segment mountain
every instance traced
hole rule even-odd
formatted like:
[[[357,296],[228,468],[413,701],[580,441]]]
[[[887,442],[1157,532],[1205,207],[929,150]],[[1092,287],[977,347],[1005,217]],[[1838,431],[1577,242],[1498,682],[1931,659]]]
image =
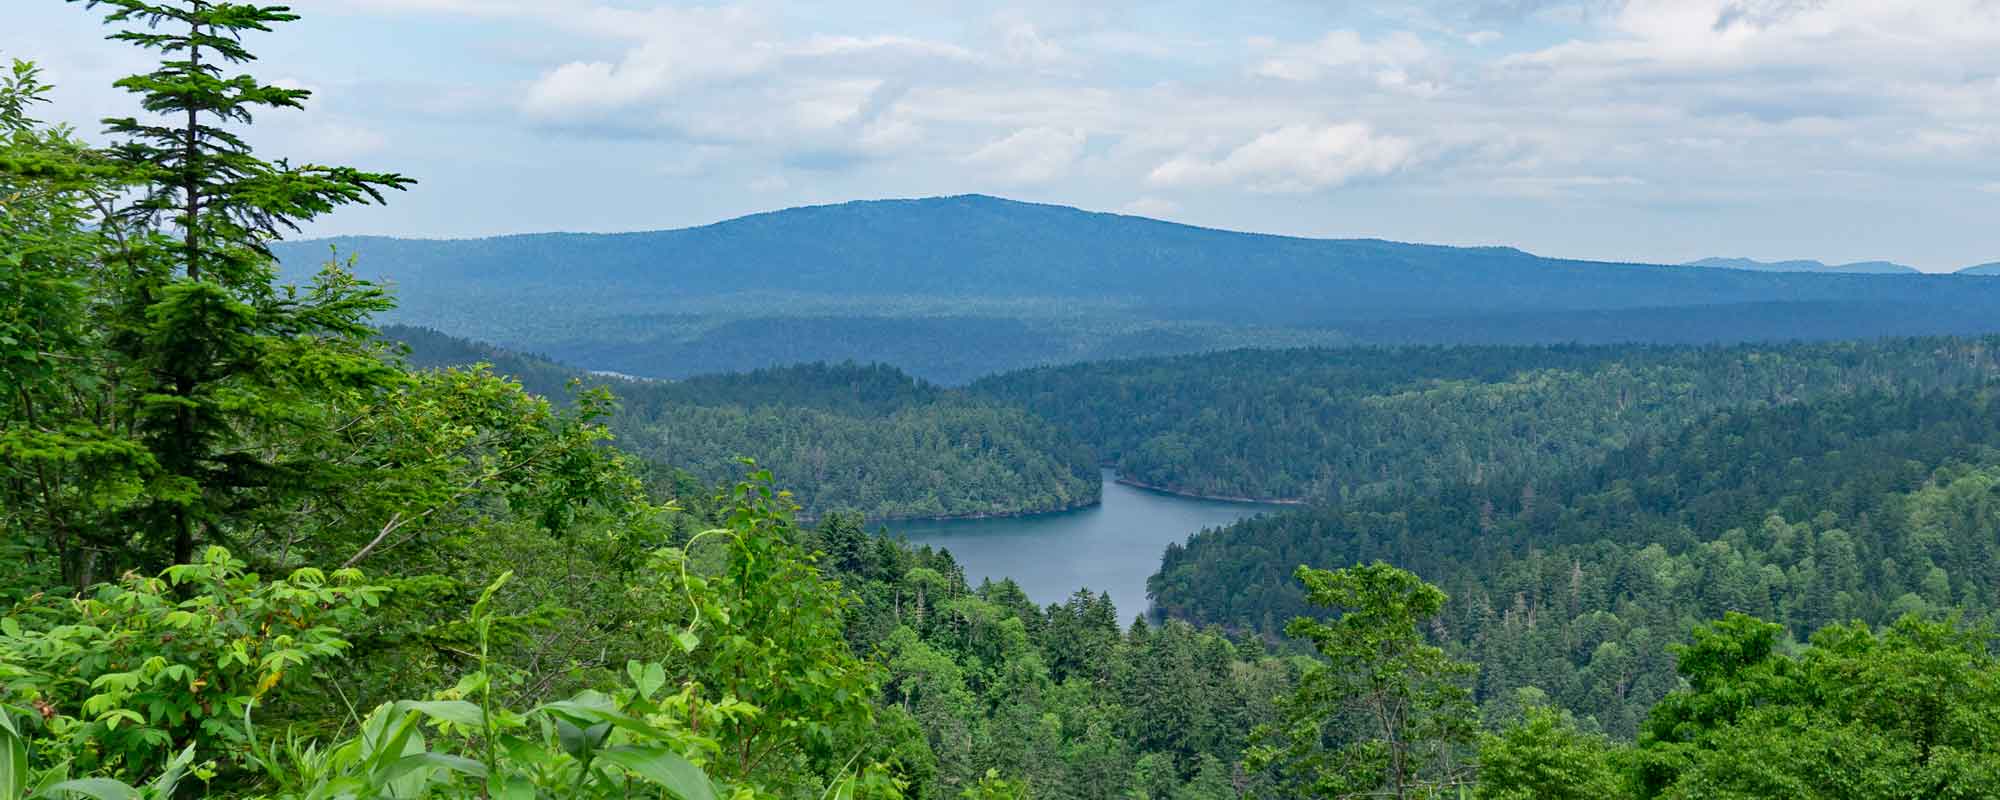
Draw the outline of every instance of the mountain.
[[[1886,261],[1867,261],[1836,265],[1829,265],[1816,260],[1792,260],[1772,262],[1763,262],[1745,258],[1724,258],[1712,257],[1689,262],[1685,266],[1767,272],[1862,274],[1921,274],[1920,270],[1909,266]]]
[[[2000,262],[1994,262],[1970,267],[1961,270],[1956,274],[1965,275],[1988,276],[2000,276]]]
[[[1879,261],[1870,261],[1856,262],[1839,265],[1832,265],[1827,268],[1829,271],[1854,274],[1921,274],[1920,270],[1910,266],[1891,262]]]
[[[329,246],[358,255],[361,275],[393,282],[403,306],[383,321],[420,324],[595,369],[649,377],[672,377],[810,361],[883,361],[928,380],[955,384],[1007,369],[1115,357],[1162,355],[1243,347],[1333,345],[1385,341],[1484,341],[1485,330],[1510,330],[1508,341],[1724,341],[1988,332],[2000,329],[2000,284],[1947,276],[1781,273],[1551,259],[1504,247],[1459,248],[1362,239],[1330,240],[1236,232],[975,195],[909,200],[866,201],[775,211],[693,228],[625,234],[532,234],[472,240],[415,240],[363,237],[280,244],[276,249],[294,278],[328,258]],[[1625,312],[1645,317],[1629,331],[1617,323]]]

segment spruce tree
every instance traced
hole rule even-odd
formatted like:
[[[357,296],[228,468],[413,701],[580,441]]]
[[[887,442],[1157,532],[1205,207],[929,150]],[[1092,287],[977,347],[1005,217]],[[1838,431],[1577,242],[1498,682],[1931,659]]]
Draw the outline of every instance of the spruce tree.
[[[141,561],[189,562],[199,539],[227,540],[231,512],[257,498],[304,490],[336,479],[307,459],[261,443],[264,433],[308,434],[321,417],[316,406],[326,397],[373,392],[391,384],[398,375],[373,354],[366,319],[389,305],[383,292],[334,270],[305,290],[279,286],[269,242],[338,206],[382,201],[384,192],[412,184],[402,175],[260,159],[239,133],[260,111],[304,108],[309,91],[273,85],[233,71],[254,60],[242,37],[298,18],[286,7],[192,0],[83,0],[120,30],[108,37],[160,53],[158,69],[116,82],[137,97],[148,116],[105,120],[116,143],[109,152],[137,189],[110,214],[117,245],[107,259],[123,284],[111,323],[134,431],[159,464],[147,502],[134,517]]]

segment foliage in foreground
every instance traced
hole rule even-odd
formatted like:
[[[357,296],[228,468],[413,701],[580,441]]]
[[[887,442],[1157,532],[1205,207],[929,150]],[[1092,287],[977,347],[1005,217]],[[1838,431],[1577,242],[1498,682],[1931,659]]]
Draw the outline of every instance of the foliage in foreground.
[[[1445,646],[1461,615],[1441,590],[1387,564],[1297,573],[1319,615],[1289,625],[1320,657],[1271,658],[1260,643],[1174,622],[1121,629],[1109,601],[1086,592],[1040,609],[1009,582],[970,587],[948,554],[901,547],[835,515],[810,532],[792,524],[792,503],[761,474],[690,513],[604,443],[608,397],[589,394],[565,410],[477,369],[415,374],[381,351],[368,321],[388,297],[336,266],[304,289],[276,285],[267,244],[297,221],[404,184],[400,176],[257,160],[228,124],[304,102],[305,93],[222,72],[250,60],[238,36],[293,19],[287,10],[210,2],[101,1],[126,41],[166,51],[160,70],[122,82],[168,123],[110,122],[121,146],[99,151],[29,117],[44,88],[26,64],[0,87],[0,378],[0,769],[0,799],[47,798],[891,797],[1054,798],[1435,797],[1990,797],[2000,783],[2000,674],[1989,633],[1935,617],[1988,587],[1995,475],[1964,442],[1992,425],[1987,398],[1869,400],[1798,463],[1766,470],[1741,457],[1685,475],[1690,484],[1746,477],[1789,486],[1805,469],[1869,459],[1823,497],[1769,485],[1740,499],[1771,521],[1692,549],[1671,525],[1613,526],[1603,510],[1673,496],[1681,478],[1555,495],[1580,511],[1556,513],[1524,485],[1514,506],[1458,508],[1487,539],[1522,543],[1537,579],[1565,574],[1571,607],[1615,594],[1536,546],[1621,535],[1599,560],[1627,597],[1654,598],[1696,585],[1701,625],[1628,746],[1516,692],[1513,706],[1487,702],[1495,732],[1474,744],[1476,681],[1536,684],[1535,670],[1490,657],[1478,677]],[[1500,653],[1526,654],[1544,585],[1535,604],[1483,630]],[[1967,364],[1932,388],[1991,370],[1980,342],[1941,350]],[[1888,601],[1856,591],[1867,569],[1921,589]],[[1637,643],[1671,639],[1681,617],[1640,606],[1619,611],[1658,624]],[[1668,652],[1595,648],[1609,672]],[[1913,612],[1881,631],[1836,620],[1891,609]],[[1786,611],[1783,627],[1720,612],[1746,605]],[[1867,421],[1882,410],[1923,420],[1920,433]],[[1828,528],[1853,511],[1853,531]]]

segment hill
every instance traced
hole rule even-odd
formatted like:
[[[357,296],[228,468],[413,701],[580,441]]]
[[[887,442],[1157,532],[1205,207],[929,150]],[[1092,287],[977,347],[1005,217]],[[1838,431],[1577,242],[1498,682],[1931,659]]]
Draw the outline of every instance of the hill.
[[[683,469],[709,486],[738,480],[746,470],[740,459],[749,457],[782,481],[810,518],[851,511],[872,520],[918,517],[1005,515],[1062,510],[1095,503],[1099,495],[1099,472],[1087,449],[1043,420],[1014,407],[931,385],[885,365],[811,364],[673,381],[641,381],[589,375],[564,365],[420,328],[393,325],[382,334],[409,347],[406,361],[415,368],[433,368],[484,363],[536,394],[567,398],[571,380],[611,390],[620,405],[609,421],[619,447],[665,469]]]
[[[858,202],[776,211],[688,229],[622,234],[538,234],[458,241],[352,238],[278,245],[277,250],[294,276],[326,258],[330,246],[359,255],[362,276],[393,280],[403,306],[386,321],[416,323],[597,369],[651,377],[676,377],[805,361],[884,360],[929,380],[954,383],[1013,368],[1114,357],[1172,354],[1234,347],[1321,345],[1376,340],[1373,326],[1424,327],[1430,320],[1512,314],[1536,342],[1652,340],[1651,331],[1605,331],[1589,314],[1647,309],[1651,328],[1692,329],[1702,341],[1973,333],[2000,330],[2000,285],[1948,276],[1778,273],[1548,259],[1507,247],[1459,248],[1368,240],[1322,240],[1227,231],[980,196]],[[1443,325],[1439,339],[1484,342],[1477,325],[1459,334]],[[1822,321],[1795,325],[1794,310]],[[1718,305],[1737,308],[1714,325]]]
[[[1130,479],[1190,493],[1272,499],[1334,500],[1461,483],[1533,480],[1563,469],[1580,468],[1641,437],[1673,432],[1719,411],[1781,405],[1867,391],[1907,394],[1990,386],[2000,381],[2000,338],[1921,339],[1693,348],[1627,345],[1536,347],[1429,347],[1250,350],[1041,368],[982,379],[970,387],[976,393],[1026,408],[1074,433]]]
[[[1990,391],[1931,392],[1891,395],[1867,391],[1815,401],[1717,414],[1682,430],[1638,438],[1597,464],[1543,480],[1466,482],[1430,491],[1402,492],[1269,516],[1194,535],[1185,546],[1171,546],[1150,586],[1157,608],[1179,618],[1271,633],[1296,614],[1319,614],[1289,575],[1300,564],[1355,564],[1381,559],[1411,568],[1444,586],[1451,602],[1432,630],[1447,647],[1480,661],[1479,695],[1503,702],[1517,686],[1533,686],[1620,736],[1632,736],[1645,709],[1677,685],[1667,644],[1700,620],[1738,611],[1784,624],[1784,637],[1799,640],[1832,621],[1859,620],[1883,626],[1906,614],[1941,617],[1959,612],[1970,627],[1989,623],[1997,614],[1990,591],[1997,574],[1992,532],[2000,516],[2000,418]]]
[[[1746,258],[1720,258],[1712,257],[1689,262],[1685,266],[1767,272],[1831,273],[1856,274],[1921,274],[1920,270],[1909,266],[1886,261],[1867,261],[1836,265],[1831,265],[1815,260],[1790,260],[1774,262],[1764,262]]]
[[[1962,275],[1991,276],[2000,275],[2000,262],[1994,262],[1970,267],[1968,267],[1956,273]]]

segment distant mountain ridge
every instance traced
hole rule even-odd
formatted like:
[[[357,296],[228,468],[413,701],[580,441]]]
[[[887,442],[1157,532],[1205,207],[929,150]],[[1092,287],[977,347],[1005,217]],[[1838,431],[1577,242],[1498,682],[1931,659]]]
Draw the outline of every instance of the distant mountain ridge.
[[[2000,276],[2000,262],[1994,262],[1965,268],[1956,273],[1962,275],[1989,276]]]
[[[327,259],[329,245],[358,255],[361,276],[392,281],[402,306],[383,321],[424,325],[594,369],[651,377],[675,377],[810,361],[882,361],[947,384],[1032,365],[1234,348],[1396,342],[1480,342],[1495,334],[1510,342],[1727,341],[1979,333],[2000,330],[2000,283],[1950,276],[1772,272],[1549,259],[1508,247],[1450,247],[1361,239],[1314,239],[1230,231],[976,195],[919,199],[862,201],[768,212],[692,228],[621,234],[533,234],[451,241],[358,237],[280,244],[274,248],[295,278]]]
[[[1921,274],[1921,270],[1909,266],[1887,261],[1868,261],[1831,265],[1815,260],[1791,260],[1771,262],[1764,262],[1746,258],[1726,258],[1712,257],[1688,262],[1684,266],[1766,272],[1829,273],[1844,274]]]

